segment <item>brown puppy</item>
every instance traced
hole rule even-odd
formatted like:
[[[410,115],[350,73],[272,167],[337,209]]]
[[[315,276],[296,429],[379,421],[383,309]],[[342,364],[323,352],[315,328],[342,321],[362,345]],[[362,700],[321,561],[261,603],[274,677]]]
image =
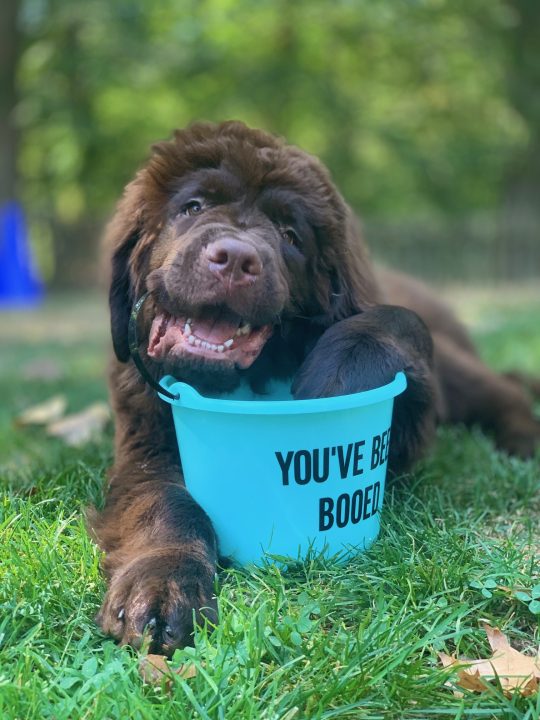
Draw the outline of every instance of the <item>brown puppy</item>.
[[[127,330],[132,303],[147,290],[154,291],[145,306],[140,351],[157,379],[168,371],[207,392],[227,391],[244,381],[261,393],[270,377],[290,378],[295,398],[328,396],[364,390],[388,382],[398,370],[406,369],[409,388],[396,401],[389,468],[396,473],[410,466],[430,441],[436,421],[478,423],[493,433],[500,448],[529,457],[540,441],[540,427],[517,381],[494,374],[480,362],[462,326],[424,287],[405,277],[373,269],[351,213],[321,164],[314,158],[272,136],[235,122],[219,125],[199,124],[175,133],[173,141],[158,144],[149,162],[128,186],[106,238],[112,258],[111,323],[115,354],[109,381],[116,418],[115,458],[105,508],[91,520],[93,531],[105,553],[109,588],[98,619],[104,631],[125,642],[138,645],[145,627],[152,637],[152,650],[168,653],[190,641],[194,618],[217,620],[213,584],[220,547],[209,519],[185,489],[169,409],[144,384],[129,357]]]

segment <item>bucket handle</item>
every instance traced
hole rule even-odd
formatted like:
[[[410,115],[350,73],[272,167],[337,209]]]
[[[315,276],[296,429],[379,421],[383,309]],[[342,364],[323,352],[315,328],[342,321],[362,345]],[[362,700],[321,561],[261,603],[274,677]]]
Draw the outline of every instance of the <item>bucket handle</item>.
[[[128,327],[128,341],[130,354],[137,369],[145,382],[157,392],[173,400],[179,400],[180,394],[178,393],[174,394],[162,386],[151,376],[144,363],[140,355],[137,325],[138,325],[138,317],[144,303],[152,291],[148,291],[136,301],[131,311]]]

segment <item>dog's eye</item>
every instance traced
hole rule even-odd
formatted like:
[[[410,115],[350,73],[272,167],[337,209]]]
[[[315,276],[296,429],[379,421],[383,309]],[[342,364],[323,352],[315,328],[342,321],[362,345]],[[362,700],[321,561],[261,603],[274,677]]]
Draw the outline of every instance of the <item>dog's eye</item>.
[[[181,214],[185,216],[193,216],[199,214],[203,211],[203,206],[201,202],[196,200],[192,200],[184,205],[181,209]]]
[[[280,230],[282,238],[289,244],[298,247],[300,246],[301,242],[296,232],[292,228],[288,227],[285,227]]]

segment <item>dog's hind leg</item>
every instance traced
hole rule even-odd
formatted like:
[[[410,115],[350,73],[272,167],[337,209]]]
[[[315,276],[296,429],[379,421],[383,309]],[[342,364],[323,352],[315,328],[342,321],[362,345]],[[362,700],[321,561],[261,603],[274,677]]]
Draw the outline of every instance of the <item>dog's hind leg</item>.
[[[503,372],[502,376],[518,384],[518,386],[525,390],[534,400],[540,400],[540,377],[534,376],[527,373],[515,370]]]
[[[498,374],[487,367],[478,357],[467,352],[457,346],[450,338],[435,333],[433,337],[435,350],[435,365],[443,402],[442,422],[464,423],[469,426],[477,424],[484,430],[492,434],[498,447],[510,454],[526,458],[533,456],[540,443],[540,421],[534,417],[531,400],[516,377]]]

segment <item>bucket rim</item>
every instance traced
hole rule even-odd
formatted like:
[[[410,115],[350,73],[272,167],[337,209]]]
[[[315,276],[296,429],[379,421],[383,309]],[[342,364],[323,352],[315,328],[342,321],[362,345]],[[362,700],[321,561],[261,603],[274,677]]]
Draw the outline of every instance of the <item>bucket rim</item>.
[[[392,399],[403,392],[407,386],[407,379],[404,371],[399,371],[390,383],[373,389],[357,393],[324,398],[300,400],[233,400],[225,398],[211,398],[203,396],[191,386],[186,383],[178,381],[173,377],[169,375],[163,377],[160,382],[161,386],[173,394],[180,395],[176,400],[159,393],[159,397],[173,406],[200,411],[246,415],[295,415],[328,412],[364,407]]]

